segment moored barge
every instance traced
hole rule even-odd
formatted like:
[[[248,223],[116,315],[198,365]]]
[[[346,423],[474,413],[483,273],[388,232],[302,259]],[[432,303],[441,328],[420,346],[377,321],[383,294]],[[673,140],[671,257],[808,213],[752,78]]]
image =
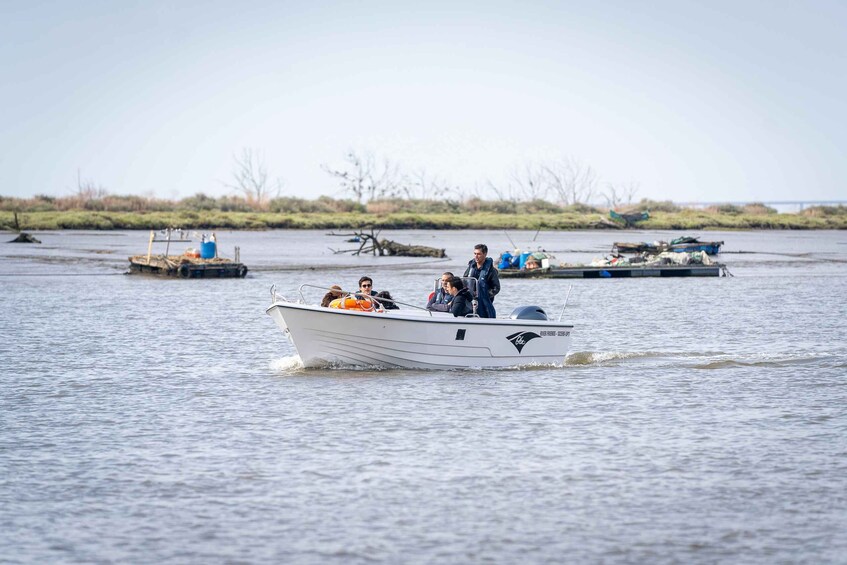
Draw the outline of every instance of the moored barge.
[[[235,260],[219,257],[215,233],[208,238],[203,234],[200,250],[189,248],[181,255],[168,255],[169,248],[171,243],[189,243],[191,239],[185,239],[181,230],[169,230],[164,230],[165,239],[157,239],[155,232],[151,231],[147,255],[137,255],[129,257],[130,266],[129,273],[147,274],[158,276],[192,279],[201,278],[244,278],[248,271],[248,267],[239,261],[240,252],[239,248],[235,246]],[[153,243],[167,243],[164,255],[153,255],[152,251]],[[181,236],[177,239],[171,238],[175,231]]]

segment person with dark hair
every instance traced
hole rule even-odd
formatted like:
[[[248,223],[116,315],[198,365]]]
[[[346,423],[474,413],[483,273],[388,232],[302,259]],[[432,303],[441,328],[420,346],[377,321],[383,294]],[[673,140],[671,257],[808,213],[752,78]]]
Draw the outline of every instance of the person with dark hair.
[[[333,300],[342,296],[342,288],[338,285],[332,285],[329,290],[324,296],[321,301],[321,307],[328,307],[330,303]]]
[[[381,291],[375,294],[375,298],[380,305],[386,310],[400,309],[399,307],[394,301],[389,291]]]
[[[464,317],[473,313],[473,297],[470,292],[465,286],[461,278],[457,277],[453,277],[447,284],[447,289],[453,298],[451,304],[450,312],[456,317]]]
[[[359,288],[356,294],[367,297],[375,295],[376,293],[373,289],[373,280],[367,276],[363,276],[358,280]]]
[[[450,272],[444,272],[441,277],[439,288],[430,295],[426,308],[431,311],[450,312],[450,308],[453,297],[446,289],[448,282],[454,278],[454,274]]]
[[[371,277],[367,276],[362,276],[359,280],[359,288],[352,296],[356,300],[358,307],[364,310],[369,311],[380,308],[381,303],[377,300],[375,300],[376,292],[373,288],[373,281]]]
[[[484,244],[476,244],[474,248],[474,258],[469,261],[468,266],[463,276],[477,279],[478,283],[477,287],[478,313],[481,318],[496,318],[496,311],[493,304],[494,298],[500,291],[499,275],[491,258],[487,257],[488,247]]]

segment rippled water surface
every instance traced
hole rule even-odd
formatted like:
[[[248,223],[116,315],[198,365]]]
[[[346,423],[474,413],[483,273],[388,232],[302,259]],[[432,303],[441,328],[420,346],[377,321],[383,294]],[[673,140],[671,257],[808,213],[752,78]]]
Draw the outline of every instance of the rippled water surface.
[[[251,273],[243,280],[170,280],[124,275],[128,256],[146,251],[146,232],[38,232],[42,245],[0,244],[0,562],[191,562],[400,563],[520,562],[845,563],[847,541],[847,234],[840,232],[701,233],[727,242],[721,258],[735,277],[504,281],[496,304],[503,315],[519,304],[538,304],[557,317],[569,285],[574,285],[564,318],[574,324],[573,349],[564,367],[489,371],[427,371],[302,370],[293,349],[266,314],[271,283],[293,297],[302,282],[350,287],[365,273],[403,302],[422,302],[439,272],[463,269],[474,243],[485,241],[495,254],[513,247],[504,232],[385,232],[392,240],[447,248],[450,260],[356,257],[331,253],[350,244],[321,232],[218,232],[221,251],[230,257],[236,244]],[[570,263],[602,256],[616,239],[652,241],[681,235],[668,232],[509,232],[519,246],[542,246]]]

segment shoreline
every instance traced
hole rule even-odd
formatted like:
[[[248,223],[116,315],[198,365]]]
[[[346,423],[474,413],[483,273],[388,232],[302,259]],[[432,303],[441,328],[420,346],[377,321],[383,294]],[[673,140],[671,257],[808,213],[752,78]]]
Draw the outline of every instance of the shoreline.
[[[348,230],[367,228],[399,230],[406,229],[456,230],[479,229],[548,230],[572,231],[583,230],[614,231],[674,230],[737,231],[760,230],[847,230],[847,211],[825,215],[805,215],[793,213],[751,214],[726,214],[687,209],[679,212],[655,212],[647,219],[627,228],[615,224],[600,213],[499,214],[489,213],[435,214],[394,213],[388,214],[354,213],[305,213],[301,214],[234,212],[120,212],[72,211],[18,212],[0,212],[0,230],[9,231],[78,230],[157,230],[172,227],[187,229],[274,230],[283,229],[325,229]]]

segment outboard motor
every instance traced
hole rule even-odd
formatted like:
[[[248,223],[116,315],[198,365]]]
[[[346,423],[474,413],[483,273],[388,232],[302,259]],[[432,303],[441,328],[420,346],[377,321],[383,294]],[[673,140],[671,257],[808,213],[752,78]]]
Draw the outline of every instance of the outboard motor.
[[[536,306],[521,306],[513,310],[510,316],[511,319],[536,320],[549,320],[546,313],[540,306]]]

